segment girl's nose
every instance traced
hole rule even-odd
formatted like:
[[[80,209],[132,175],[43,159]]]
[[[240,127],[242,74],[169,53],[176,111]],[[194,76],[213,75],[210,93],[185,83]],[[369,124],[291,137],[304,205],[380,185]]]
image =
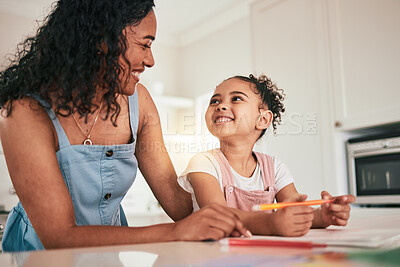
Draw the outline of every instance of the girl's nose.
[[[219,111],[223,110],[223,111],[227,110],[226,104],[225,106],[223,103],[221,103],[217,106],[217,110]]]

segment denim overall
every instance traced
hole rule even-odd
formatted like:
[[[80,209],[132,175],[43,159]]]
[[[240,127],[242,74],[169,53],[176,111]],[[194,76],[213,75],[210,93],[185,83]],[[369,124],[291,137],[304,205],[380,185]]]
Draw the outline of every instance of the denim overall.
[[[56,153],[61,172],[70,194],[73,204],[77,225],[104,225],[127,226],[127,220],[120,204],[123,198],[133,183],[136,177],[138,163],[135,154],[135,149],[139,116],[138,96],[137,91],[129,98],[129,110],[130,124],[133,137],[132,142],[128,144],[112,145],[71,145],[59,121],[54,112],[46,102],[37,99],[45,108],[55,127],[59,142],[59,149]],[[20,201],[11,211],[8,217],[3,237],[2,246],[3,251],[8,252],[36,250],[43,250],[44,248],[33,227]],[[52,208],[57,209],[56,205]]]
[[[277,194],[277,189],[275,185],[275,172],[273,160],[269,155],[257,152],[253,152],[255,155],[260,166],[264,186],[264,190],[247,191],[235,186],[233,175],[228,161],[220,149],[215,149],[210,151],[212,155],[218,163],[221,171],[223,191],[228,207],[249,211],[251,211],[253,205],[268,203],[274,203],[276,192]]]

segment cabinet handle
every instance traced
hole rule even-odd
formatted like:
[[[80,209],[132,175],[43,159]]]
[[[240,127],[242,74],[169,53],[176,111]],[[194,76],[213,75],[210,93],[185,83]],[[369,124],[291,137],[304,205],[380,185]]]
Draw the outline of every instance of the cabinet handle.
[[[335,122],[335,127],[337,128],[342,127],[342,122],[338,121]]]

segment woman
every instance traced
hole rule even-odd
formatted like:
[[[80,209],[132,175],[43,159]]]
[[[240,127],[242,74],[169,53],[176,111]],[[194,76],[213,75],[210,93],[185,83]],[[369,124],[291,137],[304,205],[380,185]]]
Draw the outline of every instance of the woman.
[[[152,9],[154,5],[152,0],[131,1],[121,0],[60,0],[35,37],[26,39],[23,48],[9,67],[0,74],[0,102],[1,110],[0,135],[10,175],[20,201],[10,213],[3,238],[3,251],[37,250],[41,249],[124,244],[181,240],[219,239],[229,235],[251,235],[234,214],[218,205],[212,205],[185,218],[191,211],[190,196],[178,186],[175,173],[163,142],[159,118],[156,108],[146,88],[139,83],[141,72],[155,64],[150,47],[156,35],[156,19]],[[135,179],[138,166],[167,215],[179,222],[145,227],[119,227],[127,224],[120,202]]]

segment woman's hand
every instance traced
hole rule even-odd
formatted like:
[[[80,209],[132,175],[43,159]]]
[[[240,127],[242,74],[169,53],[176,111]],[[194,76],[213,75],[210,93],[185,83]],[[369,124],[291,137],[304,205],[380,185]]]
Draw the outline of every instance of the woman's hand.
[[[280,209],[274,212],[271,218],[273,218],[273,234],[283,236],[301,236],[307,233],[311,228],[314,217],[313,208],[306,206],[296,206],[292,207],[288,207]],[[308,196],[304,195],[297,194],[283,202],[292,202],[305,201]]]
[[[211,239],[214,240],[218,240],[231,235],[236,236],[243,235],[250,238],[251,234],[244,226],[237,215],[230,211],[229,209],[218,204],[212,203],[202,208],[196,212],[182,220],[175,223],[173,231],[177,241],[199,241]]]
[[[320,227],[327,227],[331,225],[346,226],[349,218],[351,209],[349,204],[354,202],[356,198],[352,195],[345,195],[333,197],[326,191],[322,191],[321,194],[322,199],[331,199],[334,201],[331,203],[326,203],[321,206],[320,218],[321,222],[320,223]]]

